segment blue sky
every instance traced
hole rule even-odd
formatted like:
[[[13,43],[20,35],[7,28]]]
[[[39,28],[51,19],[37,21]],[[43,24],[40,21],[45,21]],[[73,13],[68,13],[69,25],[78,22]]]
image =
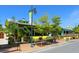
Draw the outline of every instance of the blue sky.
[[[75,26],[79,24],[79,6],[75,5],[44,5],[46,6],[42,5],[38,6],[40,5],[35,6],[37,5],[33,6],[37,9],[37,13],[38,14],[34,15],[34,21],[35,21],[42,16],[46,14],[49,16],[49,20],[51,23],[51,18],[55,16],[60,16],[61,17],[60,21],[61,19],[61,26],[64,27],[71,26]],[[27,18],[25,19],[28,20],[28,11],[30,8],[30,6],[28,5],[12,5],[14,6],[10,5],[6,5],[2,6],[0,4],[0,22],[3,26],[5,24],[5,20],[8,18],[12,18],[10,17],[15,16],[17,20],[19,20],[23,18]]]

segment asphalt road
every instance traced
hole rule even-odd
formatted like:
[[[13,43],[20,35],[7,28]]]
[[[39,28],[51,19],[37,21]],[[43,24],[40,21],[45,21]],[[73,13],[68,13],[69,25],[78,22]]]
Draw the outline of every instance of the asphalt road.
[[[79,40],[74,40],[76,41],[72,41],[66,44],[56,47],[52,48],[54,47],[52,47],[38,51],[35,53],[79,53]]]

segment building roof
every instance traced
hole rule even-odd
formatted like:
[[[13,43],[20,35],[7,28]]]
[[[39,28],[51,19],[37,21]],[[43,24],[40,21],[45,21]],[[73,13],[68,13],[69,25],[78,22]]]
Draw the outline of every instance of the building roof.
[[[68,31],[72,31],[72,29],[68,29],[64,28],[62,30]]]
[[[29,23],[23,23],[15,21],[8,21],[10,22],[18,24],[28,26],[26,25],[31,26]],[[31,25],[34,26],[34,24]]]

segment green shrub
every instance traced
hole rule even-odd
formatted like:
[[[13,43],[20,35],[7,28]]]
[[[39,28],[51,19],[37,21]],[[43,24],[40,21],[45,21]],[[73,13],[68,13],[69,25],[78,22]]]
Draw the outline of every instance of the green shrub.
[[[50,44],[51,42],[52,44],[53,38],[54,37],[50,37],[50,36],[46,38],[46,42]]]
[[[54,38],[51,36],[49,36],[45,39],[48,40],[52,40]]]
[[[37,42],[38,40],[39,42],[39,38],[42,37],[42,40],[46,40],[48,36],[33,36],[33,41]]]
[[[8,45],[10,46],[14,46],[15,43],[13,37],[9,37],[8,40]]]

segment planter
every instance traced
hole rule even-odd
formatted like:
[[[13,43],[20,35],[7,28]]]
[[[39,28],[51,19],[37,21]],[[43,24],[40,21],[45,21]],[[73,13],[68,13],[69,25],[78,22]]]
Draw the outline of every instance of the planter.
[[[20,44],[20,50],[23,51],[27,51],[31,49],[30,45],[28,44],[22,43],[24,44]]]

